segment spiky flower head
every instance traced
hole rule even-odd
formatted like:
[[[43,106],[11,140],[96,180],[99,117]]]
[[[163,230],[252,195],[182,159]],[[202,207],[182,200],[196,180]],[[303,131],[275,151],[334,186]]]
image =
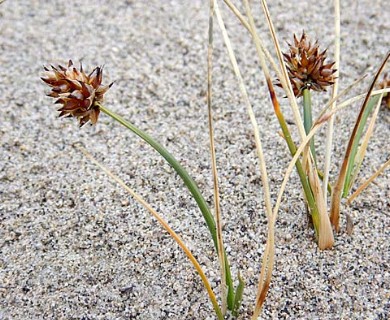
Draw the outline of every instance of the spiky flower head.
[[[387,73],[385,73],[383,77],[383,80],[378,84],[378,88],[380,89],[384,89],[390,87],[390,75]],[[382,100],[389,109],[390,109],[390,93],[385,93]]]
[[[294,34],[294,44],[289,44],[289,52],[283,54],[294,93],[296,97],[301,96],[304,89],[307,89],[317,91],[326,91],[326,87],[334,84],[334,82],[336,69],[333,69],[335,62],[325,63],[327,49],[321,52],[319,49],[318,40],[313,44],[309,41],[304,31],[300,39]]]
[[[102,87],[103,67],[97,67],[88,75],[83,71],[82,64],[78,70],[71,60],[69,60],[68,66],[64,67],[60,65],[57,67],[51,66],[51,69],[44,67],[45,72],[45,76],[41,78],[44,82],[50,86],[51,90],[48,96],[58,99],[54,102],[63,106],[59,109],[61,116],[76,117],[79,121],[81,127],[90,120],[93,125],[97,122],[100,111],[98,103],[103,101],[103,96],[113,83]]]

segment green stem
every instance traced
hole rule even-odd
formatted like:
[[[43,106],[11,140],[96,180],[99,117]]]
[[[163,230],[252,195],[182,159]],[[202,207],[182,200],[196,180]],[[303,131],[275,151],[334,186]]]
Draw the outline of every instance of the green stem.
[[[312,127],[312,110],[311,97],[310,90],[306,88],[303,91],[303,107],[304,127],[307,135],[310,131]],[[310,142],[310,147],[312,155],[313,155],[314,161],[316,164],[316,156],[314,142],[314,137],[313,137]]]
[[[218,254],[218,246],[215,220],[205,200],[195,182],[188,173],[176,159],[160,144],[153,139],[153,138],[143,131],[139,129],[129,122],[124,119],[120,116],[98,103],[100,110],[133,132],[146,142],[160,154],[172,167],[182,179],[195,200],[205,220],[212,237],[214,245]],[[228,287],[228,306],[231,311],[234,306],[234,292],[233,281],[231,275],[230,266],[224,249],[226,276],[226,283]]]
[[[299,159],[296,163],[296,167],[306,198],[313,221],[313,222],[317,236],[318,236],[319,225],[320,221],[319,216],[319,212],[312,191],[305,173],[301,163]],[[275,110],[276,114],[284,136],[291,154],[293,157],[295,154],[297,149],[291,137],[291,135],[286,122],[283,115],[280,110]]]

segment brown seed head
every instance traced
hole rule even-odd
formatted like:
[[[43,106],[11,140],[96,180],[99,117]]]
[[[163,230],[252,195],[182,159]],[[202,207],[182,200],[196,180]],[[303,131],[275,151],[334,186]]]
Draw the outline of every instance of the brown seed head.
[[[70,59],[67,68],[60,65],[57,68],[51,65],[51,69],[44,67],[45,71],[45,76],[40,78],[51,87],[51,91],[48,96],[58,99],[54,102],[63,106],[59,109],[61,116],[65,116],[76,117],[79,121],[81,127],[90,120],[93,125],[97,122],[100,110],[97,103],[103,101],[103,94],[113,85],[102,86],[103,67],[96,67],[88,76],[83,70],[82,65],[79,70],[73,66],[73,63]]]
[[[378,88],[380,89],[384,89],[390,87],[390,75],[387,73],[385,73],[383,78],[382,81],[378,84]],[[389,109],[390,107],[390,93],[385,93],[382,100]]]
[[[294,33],[294,45],[289,44],[289,53],[283,53],[289,76],[295,96],[298,97],[302,95],[303,89],[307,89],[317,91],[326,91],[325,87],[329,86],[334,84],[334,74],[337,70],[333,68],[335,62],[325,63],[326,55],[326,50],[320,52],[317,40],[313,45],[307,38],[304,31],[300,39],[298,39]]]

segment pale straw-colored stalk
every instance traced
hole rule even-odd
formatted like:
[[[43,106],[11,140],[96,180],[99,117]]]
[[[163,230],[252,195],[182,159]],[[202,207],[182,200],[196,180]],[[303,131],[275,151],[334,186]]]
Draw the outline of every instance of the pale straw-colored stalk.
[[[325,106],[320,112],[318,117],[322,116],[330,107],[330,106],[340,98],[345,95],[361,81],[366,77],[366,76],[367,75],[363,76],[354,81],[353,83],[349,85],[343,90],[335,97],[330,99]]]
[[[340,56],[340,4],[339,0],[334,0],[335,17],[334,21],[335,33],[335,39],[334,44],[335,48],[334,59],[335,63],[334,67],[336,71],[334,75],[335,77],[334,84],[332,88],[332,99],[336,98],[338,91],[339,80]],[[325,153],[323,177],[323,190],[324,200],[327,204],[327,189],[329,178],[331,159],[334,121],[334,117],[332,116],[329,121],[327,127]],[[336,108],[336,100],[331,105],[331,109]]]
[[[267,172],[265,164],[265,160],[260,137],[259,127],[255,116],[253,110],[241,73],[239,69],[231,43],[225,27],[223,19],[217,1],[215,1],[215,11],[217,19],[228,53],[234,72],[238,81],[240,90],[243,97],[244,102],[247,108],[247,110],[253,129],[256,147],[256,152],[259,159],[259,164],[264,192],[264,198],[266,209],[267,218],[272,215],[272,210],[270,192]]]
[[[350,186],[352,186],[353,185],[359,171],[361,165],[365,156],[369,141],[372,136],[374,132],[375,123],[378,116],[383,97],[382,93],[378,100],[377,105],[373,113],[371,118],[366,132],[363,138],[360,146],[357,152],[355,159],[355,163],[354,167],[352,171],[352,176],[350,180]]]
[[[332,224],[337,232],[340,230],[339,222],[341,199],[342,193],[349,161],[351,156],[352,146],[356,138],[356,134],[360,124],[365,109],[367,105],[371,95],[374,87],[378,79],[386,64],[390,57],[390,52],[388,52],[386,56],[378,70],[375,75],[371,83],[370,87],[366,96],[363,102],[358,116],[346,149],[345,155],[341,166],[338,178],[334,186],[332,195],[330,215],[330,219]]]
[[[212,105],[212,65],[213,43],[213,27],[214,5],[215,5],[214,0],[210,0],[209,17],[209,21],[207,65],[208,78],[207,87],[208,124],[209,130],[210,147],[212,170],[214,193],[215,216],[217,231],[218,255],[220,264],[221,280],[221,290],[222,312],[225,316],[227,309],[227,304],[226,281],[225,268],[224,249],[222,231],[222,222],[220,204],[220,200],[218,180],[218,175],[215,150]]]
[[[252,31],[250,26],[246,19],[241,13],[237,7],[229,0],[224,0],[225,3],[229,8],[236,16],[240,21],[245,28],[251,33]]]
[[[281,64],[279,68],[268,50],[264,45],[262,41],[257,42],[263,53],[269,62],[272,68],[276,73],[277,77],[279,80],[289,100],[291,105],[296,105],[295,110],[298,110],[298,107],[295,96],[293,93],[290,81],[287,76],[286,78],[287,72],[282,73],[283,67],[286,71],[285,63],[284,65],[283,58]],[[252,37],[254,36],[252,29],[250,25],[244,16],[240,12],[234,4],[229,0],[223,0],[229,8],[236,16],[242,24],[249,32]],[[273,40],[277,43],[278,48],[279,46],[277,38]],[[279,47],[279,53],[278,58],[282,55]],[[298,122],[298,127],[302,123]],[[273,29],[272,20],[271,22],[271,26]],[[297,112],[298,116],[299,116],[299,111]],[[259,40],[261,38],[258,36]],[[296,120],[300,118],[298,117]],[[294,106],[293,109],[294,112]]]
[[[330,105],[329,103],[327,104],[320,114],[317,119],[319,119],[316,121],[320,121],[320,119],[328,117],[349,106],[354,103],[359,101],[365,98],[367,94],[368,93],[364,93],[347,99],[342,102],[337,104],[337,108],[336,106],[331,112],[328,112]],[[389,93],[390,92],[390,88],[383,88],[385,89],[375,90],[371,92],[370,97],[385,93]],[[343,91],[335,98],[337,99],[343,95]]]
[[[268,178],[262,146],[260,138],[259,128],[249,98],[245,85],[240,72],[230,40],[225,27],[221,13],[216,2],[215,10],[217,18],[228,53],[234,72],[238,81],[240,90],[250,118],[253,128],[256,146],[257,155],[259,159],[259,163],[263,187],[263,191],[265,202],[266,212],[269,223],[272,218],[272,208]],[[265,251],[263,257],[263,267],[268,266],[272,270],[274,259],[274,231],[268,228],[268,236]],[[268,283],[272,272],[268,272],[265,276],[265,280],[262,279],[262,283]],[[268,286],[266,289],[262,284],[260,292],[267,292]]]
[[[286,92],[288,89],[287,84],[282,74],[280,69],[277,65],[275,61],[268,50],[265,46],[262,41],[259,41],[259,44],[263,53],[270,64],[272,69],[274,70],[284,89]],[[253,38],[253,33],[249,23],[248,23],[246,19],[240,12],[234,4],[229,0],[224,0],[224,1],[229,8],[236,16],[242,24],[248,31]],[[260,39],[259,35],[258,38]]]
[[[218,304],[216,297],[211,287],[211,285],[198,261],[197,260],[185,244],[181,238],[155,210],[139,195],[135,191],[125,184],[125,182],[117,176],[112,173],[109,169],[99,162],[83,147],[79,144],[74,144],[74,147],[81,151],[89,160],[97,166],[103,171],[111,178],[115,181],[133,197],[137,201],[149,211],[149,212],[160,224],[170,235],[177,243],[187,256],[196,270],[200,276],[203,283],[206,289],[215,311],[217,315],[218,319],[223,320],[223,316]]]
[[[252,319],[257,319],[262,309],[270,283],[274,263],[275,251],[275,244],[274,237],[275,231],[274,224],[271,223],[273,214],[270,214],[268,220],[268,231],[266,248],[265,248],[262,261],[261,269],[259,277],[254,309]],[[273,92],[272,87],[272,83],[268,68],[265,62],[264,54],[262,48],[261,40],[257,33],[254,20],[248,0],[244,0],[244,3],[250,26],[251,30],[252,38],[255,44],[258,57],[266,79],[270,92]]]
[[[354,200],[364,189],[368,187],[368,185],[382,173],[384,172],[386,168],[390,166],[390,159],[388,159],[377,171],[360,186],[357,189],[347,200],[347,204],[349,204],[350,205]]]
[[[273,23],[270,14],[267,4],[266,0],[261,0],[262,7],[265,15],[272,38],[275,48],[276,53],[279,61],[280,67],[282,71],[282,76],[283,77],[279,78],[289,100],[298,130],[300,136],[302,141],[306,135],[304,127],[301,118],[296,98],[293,92],[292,86],[289,78],[286,66],[284,61],[283,56]]]

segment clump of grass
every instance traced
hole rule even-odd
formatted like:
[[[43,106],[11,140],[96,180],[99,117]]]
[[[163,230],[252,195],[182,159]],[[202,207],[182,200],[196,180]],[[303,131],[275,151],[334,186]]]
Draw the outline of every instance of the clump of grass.
[[[370,89],[367,94],[337,104],[338,99],[348,92],[351,86],[338,95],[338,76],[340,49],[340,15],[339,0],[334,0],[335,12],[335,62],[325,62],[326,56],[326,50],[320,52],[317,40],[312,46],[304,32],[299,40],[294,34],[294,43],[289,45],[289,52],[282,54],[266,0],[262,0],[261,3],[275,49],[278,65],[262,42],[256,31],[254,20],[248,0],[244,0],[246,17],[240,11],[230,0],[224,0],[227,6],[250,34],[256,47],[261,67],[264,73],[274,110],[289,150],[293,158],[287,170],[274,210],[275,219],[289,175],[295,165],[297,170],[314,227],[320,249],[332,248],[334,240],[331,224],[337,232],[339,228],[338,220],[341,196],[347,197],[365,154],[369,139],[372,134],[380,103],[382,97],[379,92],[373,94],[372,90],[377,78],[382,71],[389,57],[387,56],[375,76]],[[333,135],[333,116],[337,111],[361,97],[365,98],[347,147],[345,161],[348,166],[343,165],[336,183],[332,186],[328,183]],[[296,126],[301,139],[301,146],[297,147],[291,137],[290,130],[279,104],[277,96],[272,83],[266,59],[277,74],[279,80],[278,85],[282,87],[289,100],[294,116]],[[326,144],[325,167],[323,173],[317,166],[317,155],[314,145],[314,136],[317,130],[329,120]],[[314,122],[312,114],[312,106],[310,90],[324,92],[326,87],[332,87],[332,96],[328,104],[320,113],[320,117]],[[264,270],[273,265],[268,260],[263,262],[253,320],[259,315],[264,301],[268,283],[265,282]],[[298,97],[303,97],[303,118],[299,116],[297,101]],[[328,192],[332,193],[332,208],[328,209],[326,200]],[[387,162],[366,182],[368,183],[385,169]],[[266,248],[273,244],[273,231],[269,234]],[[369,116],[372,116],[364,138],[362,136]],[[344,191],[342,195],[339,190],[340,186]],[[376,104],[375,112],[371,112]],[[321,189],[320,179],[323,180]],[[359,191],[367,185],[363,185]]]
[[[218,319],[223,319],[229,310],[233,316],[238,316],[245,284],[239,273],[236,288],[231,274],[229,262],[224,246],[217,166],[217,158],[214,137],[212,94],[213,25],[216,18],[253,130],[265,203],[265,217],[268,222],[267,239],[262,262],[252,319],[259,317],[270,286],[275,257],[275,225],[283,194],[292,171],[296,168],[304,195],[304,200],[312,220],[319,249],[331,249],[335,241],[332,226],[338,231],[342,197],[347,198],[349,204],[378,176],[390,165],[390,159],[349,197],[350,191],[363,161],[378,115],[382,99],[388,104],[389,90],[386,76],[375,92],[374,87],[389,58],[389,52],[375,75],[368,91],[362,95],[338,102],[358,81],[338,93],[338,77],[340,46],[340,13],[338,0],[335,0],[335,62],[326,61],[326,50],[320,50],[319,42],[311,43],[304,32],[300,38],[294,35],[293,44],[289,44],[289,51],[283,55],[266,1],[260,1],[274,47],[276,60],[265,46],[257,31],[249,0],[244,0],[245,15],[229,0],[223,0],[249,33],[253,41],[270,96],[270,100],[292,159],[287,167],[274,207],[272,203],[265,153],[262,146],[261,133],[223,18],[217,0],[210,0],[209,13],[209,32],[207,62],[208,69],[207,89],[208,122],[214,195],[214,216],[197,185],[190,175],[168,150],[147,133],[104,106],[104,96],[113,84],[103,85],[103,67],[97,67],[89,74],[85,73],[82,67],[76,68],[70,60],[67,66],[45,67],[45,76],[41,79],[52,88],[48,96],[56,99],[55,103],[60,105],[60,116],[75,117],[82,127],[87,123],[96,124],[101,112],[112,118],[142,139],[161,155],[180,177],[199,207],[209,231],[220,266],[221,286],[219,302],[201,266],[180,237],[152,207],[118,177],[94,159],[83,146],[74,146],[141,203],[180,246],[200,276]],[[363,99],[362,105],[350,137],[338,178],[332,186],[328,184],[333,136],[333,115],[352,103]],[[291,129],[284,116],[269,68],[276,72],[278,81],[289,101],[300,140],[298,145],[293,141]],[[317,119],[313,119],[311,91],[324,92],[327,87],[332,87],[332,95]],[[320,156],[315,149],[314,138],[319,128],[328,123],[325,158],[323,173],[318,166]],[[331,193],[332,200],[330,211],[327,205],[327,193]],[[297,102],[302,97],[302,118]]]

